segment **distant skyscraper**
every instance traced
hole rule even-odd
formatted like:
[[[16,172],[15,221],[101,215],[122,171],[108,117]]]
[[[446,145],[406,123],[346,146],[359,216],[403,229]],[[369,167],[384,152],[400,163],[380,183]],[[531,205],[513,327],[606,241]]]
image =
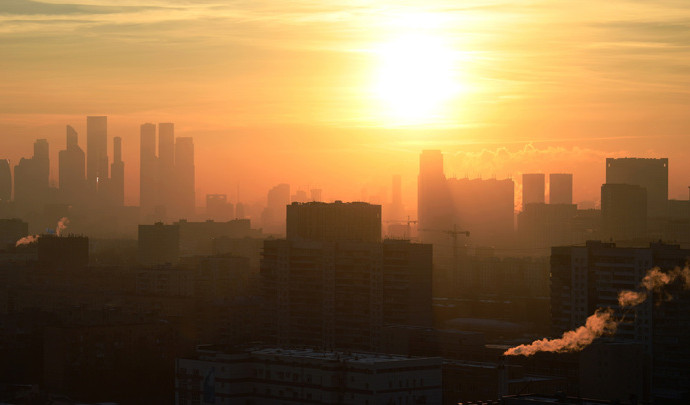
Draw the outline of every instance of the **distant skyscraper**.
[[[189,137],[180,137],[176,139],[175,148],[175,165],[174,167],[176,175],[174,178],[176,186],[177,196],[176,200],[178,208],[178,214],[182,217],[187,217],[195,215],[195,167],[193,138]]]
[[[206,194],[206,212],[207,218],[222,221],[228,221],[234,217],[234,208],[233,204],[228,202],[226,194]]]
[[[0,159],[0,202],[10,201],[11,197],[12,185],[12,176],[11,171],[10,164],[8,159]]]
[[[601,188],[602,227],[603,235],[606,239],[612,238],[614,240],[626,240],[640,238],[644,238],[647,233],[647,190],[643,187],[637,185],[625,184],[604,184]]]
[[[291,196],[291,202],[296,202],[303,203],[308,201],[308,199],[306,191],[302,190],[297,190],[294,195]]]
[[[157,177],[159,186],[157,191],[159,198],[159,204],[166,206],[169,212],[174,212],[176,204],[175,198],[178,196],[178,190],[179,180],[175,178],[175,148],[174,123],[160,123],[158,126],[159,137],[158,150],[158,170]]]
[[[311,189],[310,192],[311,201],[320,202],[322,199],[322,190],[320,189]]]
[[[140,126],[140,205],[141,211],[144,216],[151,215],[158,204],[157,197],[157,173],[158,167],[156,153],[156,128],[155,124],[146,123]]]
[[[440,234],[436,231],[443,231],[452,228],[452,207],[447,183],[443,167],[443,156],[440,150],[424,150],[420,156],[420,166],[418,180],[418,216],[420,235],[424,241],[430,241],[445,236]],[[429,230],[435,232],[428,233],[424,230]]]
[[[573,178],[573,174],[559,173],[551,173],[549,176],[549,204],[572,204]]]
[[[113,140],[113,162],[111,166],[111,177],[109,184],[112,204],[116,206],[124,206],[124,163],[122,160],[122,141],[121,137],[115,137]]]
[[[69,124],[66,128],[66,149],[59,151],[59,188],[62,201],[72,204],[83,201],[86,182],[85,175],[85,154],[78,144],[78,134]]]
[[[87,187],[92,193],[99,191],[99,180],[108,180],[108,168],[107,141],[107,116],[88,116],[87,119]]]
[[[19,164],[15,166],[15,199],[20,209],[25,210],[37,209],[48,202],[49,186],[49,146],[46,139],[38,139],[34,144],[34,155],[31,159],[23,158],[20,160]]]
[[[262,224],[264,229],[269,233],[285,234],[286,207],[290,202],[290,185],[284,183],[276,186],[269,190],[267,197],[267,205],[262,214]]]
[[[635,158],[606,158],[606,183],[613,184],[629,184],[641,186],[647,190],[647,213],[648,217],[655,218],[665,217],[667,215],[668,195],[668,158],[657,159]]]
[[[402,202],[402,181],[400,175],[394,175],[392,178],[392,192],[390,210],[388,218],[395,221],[403,219],[405,214],[404,206]]]
[[[531,174],[522,174],[522,201],[523,211],[526,204],[535,203],[545,203],[545,174],[541,173],[533,173]]]

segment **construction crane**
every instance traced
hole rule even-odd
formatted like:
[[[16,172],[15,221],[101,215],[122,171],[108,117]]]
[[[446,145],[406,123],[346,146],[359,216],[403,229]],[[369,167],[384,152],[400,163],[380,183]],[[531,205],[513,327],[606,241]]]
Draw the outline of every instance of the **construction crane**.
[[[406,223],[407,227],[406,233],[405,235],[406,239],[410,238],[411,236],[411,224],[416,224],[419,222],[416,220],[411,220],[410,216],[408,215],[406,221],[394,220],[387,220],[382,222],[389,223],[398,224],[402,223]]]
[[[457,226],[455,223],[452,230],[421,229],[420,231],[425,232],[433,232],[444,233],[450,235],[453,241],[453,254],[454,268],[457,269],[459,260],[458,255],[458,235],[464,235],[469,238],[471,232],[467,231],[458,230]]]

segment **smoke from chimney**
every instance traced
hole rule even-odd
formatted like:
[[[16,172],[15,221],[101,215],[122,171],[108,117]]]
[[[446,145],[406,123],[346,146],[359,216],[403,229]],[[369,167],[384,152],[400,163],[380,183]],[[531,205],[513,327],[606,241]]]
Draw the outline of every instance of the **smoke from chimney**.
[[[579,351],[593,342],[593,340],[605,334],[613,334],[617,327],[618,323],[613,317],[613,310],[609,309],[598,309],[594,314],[587,318],[585,325],[580,327],[573,331],[568,331],[563,334],[561,338],[555,339],[543,339],[535,341],[530,344],[524,344],[507,350],[503,355],[519,355],[530,356],[538,352],[566,352]]]
[[[555,339],[543,339],[535,341],[530,344],[525,344],[508,349],[503,355],[519,355],[530,356],[538,352],[567,352],[580,351],[590,344],[598,337],[615,333],[618,325],[623,319],[614,319],[613,310],[609,309],[598,309],[594,314],[587,318],[585,325],[574,330],[565,332],[561,338]],[[690,269],[687,265],[684,269],[676,268],[672,271],[664,272],[658,267],[649,270],[639,285],[645,290],[639,292],[627,290],[621,291],[618,296],[618,301],[621,308],[636,306],[646,301],[650,293],[663,294],[666,302],[673,297],[664,290],[666,286],[678,280],[682,282],[684,289],[690,289]]]
[[[636,306],[644,302],[651,293],[663,294],[665,302],[673,298],[664,289],[666,286],[678,280],[682,283],[684,289],[690,289],[690,268],[686,266],[685,268],[681,269],[677,267],[671,271],[663,272],[660,268],[656,267],[648,271],[639,286],[645,290],[641,291],[635,291],[625,290],[620,292],[618,297],[619,305],[622,307]]]
[[[58,222],[56,226],[56,232],[55,232],[58,237],[64,236],[64,234],[67,229],[70,222],[69,218],[65,217],[61,217]],[[20,239],[16,242],[15,247],[23,245],[27,245],[38,241],[40,235],[30,235]]]
[[[56,227],[56,234],[58,237],[63,236],[63,235],[69,224],[70,223],[69,218],[65,217],[63,217],[59,219],[59,220]]]
[[[23,245],[27,245],[32,243],[37,242],[39,235],[30,235],[20,239],[16,242],[15,247],[17,247]]]

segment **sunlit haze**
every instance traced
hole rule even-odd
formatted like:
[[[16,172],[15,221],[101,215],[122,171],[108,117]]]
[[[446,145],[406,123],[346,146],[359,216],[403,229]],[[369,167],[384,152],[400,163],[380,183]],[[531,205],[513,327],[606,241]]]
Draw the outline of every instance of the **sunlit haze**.
[[[601,157],[629,155],[670,158],[670,198],[685,196],[690,165],[682,152],[690,145],[688,103],[688,10],[684,2],[594,1],[567,2],[435,1],[421,2],[281,1],[233,2],[217,1],[11,0],[0,3],[0,94],[0,134],[4,154],[13,162],[30,155],[33,138],[49,139],[53,180],[57,182],[57,153],[64,145],[64,125],[73,125],[85,143],[85,115],[109,115],[109,136],[122,136],[126,176],[126,204],[138,205],[138,128],[144,122],[175,122],[177,136],[194,136],[197,156],[197,206],[207,192],[235,195],[238,184],[244,201],[264,202],[266,190],[279,182],[288,182],[295,188],[322,187],[326,199],[354,200],[389,189],[391,174],[402,174],[405,205],[414,208],[418,153],[422,149],[444,150],[448,175],[502,178],[536,170],[575,173],[575,201],[597,200],[604,173]]]

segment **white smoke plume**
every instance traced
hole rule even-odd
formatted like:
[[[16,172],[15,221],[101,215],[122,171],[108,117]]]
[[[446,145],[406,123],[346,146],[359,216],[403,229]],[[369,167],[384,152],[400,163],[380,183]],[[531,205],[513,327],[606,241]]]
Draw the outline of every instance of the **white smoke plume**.
[[[580,327],[573,331],[568,331],[563,334],[561,338],[553,339],[543,339],[535,341],[530,344],[524,344],[507,350],[503,355],[520,355],[529,356],[541,351],[550,352],[567,352],[578,351],[589,345],[597,338],[605,334],[613,334],[616,330],[618,323],[613,317],[613,310],[609,309],[598,309],[594,314],[587,318],[585,325]]]
[[[23,245],[27,245],[38,241],[39,235],[30,235],[20,239],[16,242],[15,247],[17,247]]]
[[[579,351],[593,342],[593,340],[603,335],[614,334],[620,321],[614,318],[612,309],[599,309],[594,314],[587,318],[585,325],[574,330],[565,332],[561,338],[555,339],[543,339],[535,341],[530,344],[526,344],[511,348],[504,353],[504,355],[519,355],[530,356],[538,352],[566,352]],[[667,285],[679,280],[685,289],[690,289],[690,266],[682,269],[678,267],[671,271],[665,272],[656,267],[648,271],[639,286],[645,289],[639,292],[627,290],[621,291],[618,296],[619,305],[624,308],[638,305],[644,302],[651,293],[664,294],[666,301],[673,297],[664,290]]]
[[[627,307],[639,305],[645,301],[650,293],[663,294],[665,302],[673,298],[664,289],[667,285],[679,280],[685,289],[690,289],[690,268],[686,266],[684,269],[677,267],[671,271],[663,272],[660,268],[656,267],[648,271],[640,284],[644,291],[636,291],[624,290],[619,293],[618,299],[620,307]]]
[[[59,237],[64,235],[64,233],[68,227],[69,223],[70,223],[69,218],[65,217],[63,217],[59,219],[59,220],[56,227],[56,235]]]

